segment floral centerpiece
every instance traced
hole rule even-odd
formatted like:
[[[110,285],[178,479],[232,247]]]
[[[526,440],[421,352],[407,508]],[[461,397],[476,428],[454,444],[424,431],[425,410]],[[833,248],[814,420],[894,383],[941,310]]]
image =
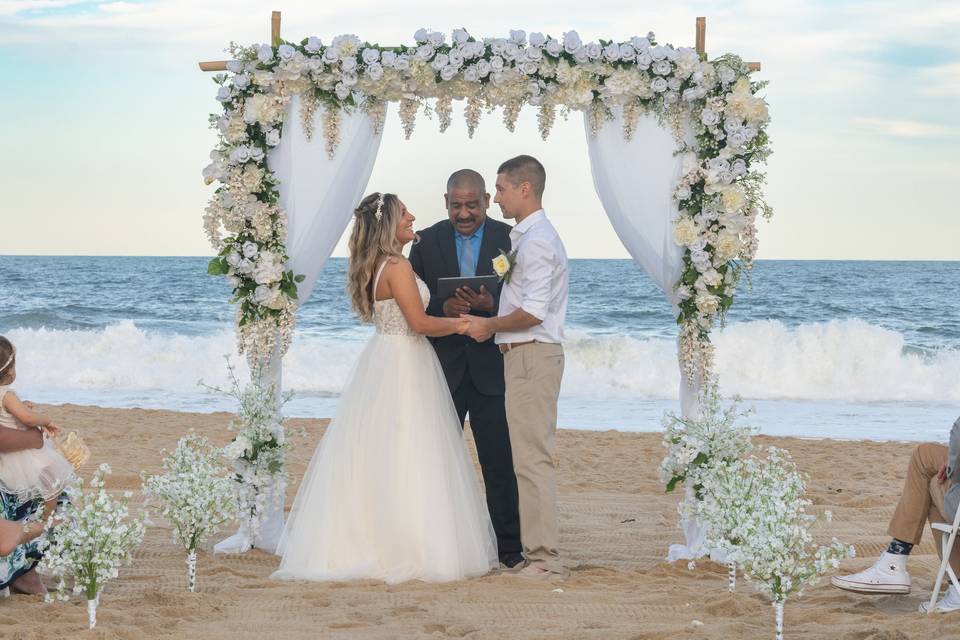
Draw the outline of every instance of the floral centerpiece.
[[[777,640],[783,638],[783,607],[788,597],[795,594],[799,596],[805,586],[815,584],[829,569],[838,567],[840,560],[854,555],[854,549],[834,539],[828,546],[815,545],[810,530],[819,518],[806,512],[811,503],[805,496],[806,477],[798,471],[786,450],[770,447],[764,460],[753,457],[720,466],[703,479],[703,498],[698,504],[698,514],[706,527],[708,544],[725,549],[730,560],[740,566],[749,581],[772,599],[775,610]],[[830,512],[825,512],[824,519],[830,519]]]
[[[104,477],[111,472],[108,465],[102,463],[89,484],[91,492],[83,492],[83,480],[67,489],[69,501],[62,505],[48,523],[40,548],[44,554],[37,571],[60,578],[53,598],[68,600],[67,581],[72,582],[72,593],[84,595],[87,599],[89,629],[96,627],[96,612],[102,590],[108,581],[118,577],[120,567],[131,562],[133,550],[141,543],[145,532],[146,515],[132,516],[127,505],[133,493],[124,491],[122,500],[113,499],[105,488]]]
[[[748,67],[736,56],[703,61],[694,49],[658,43],[653,33],[624,40],[583,41],[575,30],[557,37],[513,29],[506,38],[476,38],[464,29],[454,29],[450,35],[420,28],[411,44],[386,47],[347,34],[335,37],[327,45],[316,37],[272,45],[232,46],[228,73],[215,76],[222,113],[210,116],[220,138],[203,173],[206,183],[220,183],[205,212],[204,225],[218,256],[210,262],[209,272],[229,278],[238,308],[239,347],[255,360],[264,360],[277,348],[282,356],[292,335],[297,277],[286,268],[286,216],[279,204],[278,181],[267,165],[267,154],[280,142],[288,104],[297,95],[305,131],[312,136],[315,112],[323,106],[323,135],[329,155],[336,152],[343,112],[361,110],[378,131],[383,125],[387,102],[395,102],[406,137],[412,135],[418,113],[436,113],[442,131],[452,123],[452,100],[462,100],[468,132],[472,137],[484,110],[502,109],[504,125],[512,131],[523,106],[535,107],[541,136],[547,138],[558,113],[587,112],[593,133],[617,114],[622,115],[624,137],[631,137],[639,117],[648,112],[672,129],[682,153],[683,171],[674,194],[680,213],[675,226],[675,239],[686,248],[683,275],[676,284],[684,370],[689,379],[709,379],[713,359],[708,333],[731,305],[741,271],[750,265],[757,249],[756,216],[772,214],[762,197],[763,174],[758,168],[770,153],[766,129],[769,119],[766,104],[758,94],[764,84],[750,80]]]
[[[162,461],[163,474],[144,475],[143,490],[148,499],[156,502],[161,515],[173,525],[174,539],[187,550],[188,589],[191,593],[196,590],[197,549],[221,526],[236,517],[236,507],[233,478],[227,476],[227,471],[222,463],[223,459],[222,451],[211,446],[207,438],[195,433],[191,433],[179,440],[173,453]]]

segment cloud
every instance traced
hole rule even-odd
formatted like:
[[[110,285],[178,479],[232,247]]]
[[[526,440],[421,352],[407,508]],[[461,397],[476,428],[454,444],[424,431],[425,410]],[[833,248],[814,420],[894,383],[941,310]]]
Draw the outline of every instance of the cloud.
[[[882,118],[859,117],[854,121],[862,127],[874,133],[895,137],[922,138],[953,136],[960,134],[960,130],[954,127],[949,127],[939,124],[922,122],[911,120],[886,119]]]
[[[920,80],[918,89],[922,95],[938,97],[960,97],[960,62],[942,65],[921,70],[919,74]]]

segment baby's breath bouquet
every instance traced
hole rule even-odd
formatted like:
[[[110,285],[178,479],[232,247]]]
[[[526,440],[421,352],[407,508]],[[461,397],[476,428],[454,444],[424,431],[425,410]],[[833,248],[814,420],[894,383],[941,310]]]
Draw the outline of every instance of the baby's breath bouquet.
[[[197,548],[224,524],[236,517],[236,504],[234,500],[234,482],[222,463],[222,450],[212,447],[207,438],[195,433],[190,433],[178,441],[176,449],[162,463],[164,474],[144,475],[143,490],[148,499],[158,505],[160,514],[173,525],[173,538],[187,550],[188,590],[193,593],[196,589],[196,576]]]
[[[292,393],[278,394],[275,385],[264,385],[261,373],[255,372],[250,383],[242,388],[233,366],[227,362],[231,386],[226,390],[215,387],[206,388],[235,398],[239,404],[236,416],[228,427],[236,434],[233,441],[223,449],[223,454],[233,467],[235,480],[232,484],[241,533],[251,540],[255,539],[265,516],[272,506],[283,506],[284,493],[281,489],[287,478],[285,464],[286,453],[289,447],[285,434],[282,407],[292,397]]]
[[[67,489],[69,499],[49,522],[40,546],[44,556],[38,566],[39,572],[60,578],[54,595],[47,598],[68,601],[67,580],[72,581],[72,593],[85,595],[88,603],[88,620],[90,629],[96,627],[96,611],[101,593],[107,581],[118,577],[119,567],[131,563],[133,550],[141,543],[145,532],[146,515],[133,516],[127,506],[133,492],[124,492],[122,499],[115,500],[104,487],[104,477],[111,472],[108,465],[102,463],[88,485],[92,491],[84,492],[82,479]]]
[[[707,529],[707,544],[727,551],[729,561],[739,566],[757,589],[769,595],[773,601],[776,615],[776,639],[781,640],[783,636],[783,606],[789,596],[801,594],[804,587],[814,584],[831,568],[837,568],[841,559],[854,556],[854,549],[834,539],[828,546],[814,544],[810,529],[820,518],[806,512],[811,503],[805,496],[806,477],[798,471],[786,450],[770,447],[764,460],[753,457],[719,466],[704,477],[703,498],[698,505],[698,516]],[[831,514],[825,511],[824,518],[829,520]]]

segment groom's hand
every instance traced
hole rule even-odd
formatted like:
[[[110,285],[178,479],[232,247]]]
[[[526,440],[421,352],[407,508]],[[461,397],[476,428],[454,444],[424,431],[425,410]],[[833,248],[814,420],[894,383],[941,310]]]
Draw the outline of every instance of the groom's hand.
[[[489,339],[494,333],[491,328],[491,323],[490,319],[469,315],[462,316],[470,321],[470,325],[466,334],[478,342],[483,342]]]
[[[470,309],[490,312],[494,310],[494,300],[492,295],[486,289],[482,284],[479,294],[475,292],[469,287],[462,287],[458,288],[455,295],[459,299],[469,305]]]
[[[470,309],[469,304],[455,296],[446,299],[443,305],[443,312],[446,317],[454,318],[458,318],[465,314],[469,313]]]

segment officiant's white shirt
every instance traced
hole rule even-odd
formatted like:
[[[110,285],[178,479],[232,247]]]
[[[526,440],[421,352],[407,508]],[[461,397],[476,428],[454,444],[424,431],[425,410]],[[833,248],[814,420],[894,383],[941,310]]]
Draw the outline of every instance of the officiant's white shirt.
[[[520,308],[543,322],[523,332],[502,332],[497,334],[495,340],[496,344],[535,341],[549,343],[561,343],[564,336],[564,326],[568,300],[568,261],[564,246],[557,232],[542,208],[530,215],[511,229],[511,251],[517,251],[517,256],[509,282],[503,283],[498,314],[501,318]]]

